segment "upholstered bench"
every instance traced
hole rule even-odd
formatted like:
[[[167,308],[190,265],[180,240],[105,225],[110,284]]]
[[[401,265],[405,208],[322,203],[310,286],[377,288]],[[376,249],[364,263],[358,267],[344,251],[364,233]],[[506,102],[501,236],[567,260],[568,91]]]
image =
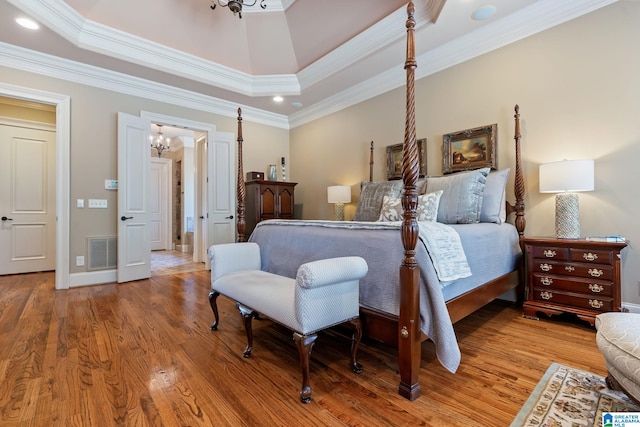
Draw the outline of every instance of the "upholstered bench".
[[[230,243],[210,246],[209,253],[211,264],[211,289],[209,300],[215,319],[210,329],[217,330],[219,321],[216,299],[221,294],[235,301],[241,313],[247,337],[247,345],[243,357],[251,357],[253,343],[252,320],[259,313],[294,331],[293,337],[298,349],[302,374],[302,385],[299,397],[303,403],[309,403],[311,396],[311,389],[309,383],[309,359],[318,331],[346,322],[354,329],[351,350],[351,367],[354,372],[361,373],[363,368],[356,360],[356,352],[362,336],[362,331],[359,317],[359,280],[369,271],[365,260],[360,257],[341,257],[310,262],[300,266],[295,279],[274,274],[261,270],[260,247],[254,243]]]
[[[597,329],[596,342],[605,360],[608,372],[607,385],[611,388],[623,391],[640,405],[640,314],[617,312],[608,312],[596,316],[595,325]]]

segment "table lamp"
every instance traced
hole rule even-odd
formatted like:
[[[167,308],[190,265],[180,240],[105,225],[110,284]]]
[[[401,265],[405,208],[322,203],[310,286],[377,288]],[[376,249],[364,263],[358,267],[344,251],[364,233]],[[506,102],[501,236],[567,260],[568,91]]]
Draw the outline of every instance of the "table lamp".
[[[579,202],[577,192],[594,190],[594,160],[563,160],[539,165],[539,185],[541,193],[556,193],[556,204],[555,221],[556,239],[580,239],[580,231]]]
[[[328,186],[328,203],[334,203],[335,217],[335,221],[344,221],[344,203],[351,203],[351,186],[339,186]]]

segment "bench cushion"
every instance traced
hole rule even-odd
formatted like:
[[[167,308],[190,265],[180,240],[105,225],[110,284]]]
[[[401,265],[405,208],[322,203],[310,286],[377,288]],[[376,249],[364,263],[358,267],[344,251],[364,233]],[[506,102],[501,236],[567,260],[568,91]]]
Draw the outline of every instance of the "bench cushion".
[[[357,279],[356,286],[340,286],[309,288],[296,287],[296,280],[259,270],[246,270],[226,274],[211,284],[213,289],[247,307],[255,310],[281,324],[303,335],[307,335],[353,318],[357,317],[359,313]]]
[[[596,318],[596,325],[597,331],[596,338],[597,344],[606,362],[608,371],[625,389],[635,400],[640,400],[640,314],[616,312],[599,314]]]

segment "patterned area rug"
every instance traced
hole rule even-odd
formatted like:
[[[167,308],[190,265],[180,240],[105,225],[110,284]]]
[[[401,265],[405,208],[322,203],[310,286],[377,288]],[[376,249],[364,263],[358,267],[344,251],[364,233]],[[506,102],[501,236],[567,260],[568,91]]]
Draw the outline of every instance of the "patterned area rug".
[[[544,427],[554,427],[601,426],[603,412],[640,412],[640,407],[636,406],[624,393],[607,389],[604,377],[555,363],[548,369],[512,423],[511,427],[529,426]]]

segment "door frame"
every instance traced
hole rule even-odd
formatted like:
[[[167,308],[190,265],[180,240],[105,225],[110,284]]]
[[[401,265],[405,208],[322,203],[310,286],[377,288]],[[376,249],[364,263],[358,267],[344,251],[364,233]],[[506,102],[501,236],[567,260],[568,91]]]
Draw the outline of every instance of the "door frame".
[[[211,124],[157,113],[145,111],[140,111],[140,117],[149,119],[152,123],[161,123],[169,126],[185,128],[202,132],[206,134],[206,140],[209,141],[215,137],[216,130],[216,126]],[[201,240],[202,232],[201,230],[202,224],[194,218],[194,245],[193,260],[197,260],[207,256],[201,253],[202,244]],[[198,179],[194,179],[195,184],[194,193],[198,200],[200,198],[201,190],[201,184]],[[194,146],[194,156],[197,151]],[[197,161],[194,163],[197,168]]]
[[[68,289],[70,285],[69,249],[70,243],[70,229],[69,225],[70,217],[70,123],[71,120],[70,96],[0,82],[0,96],[4,96],[47,104],[55,105],[56,109],[56,212],[56,250],[55,289]]]

